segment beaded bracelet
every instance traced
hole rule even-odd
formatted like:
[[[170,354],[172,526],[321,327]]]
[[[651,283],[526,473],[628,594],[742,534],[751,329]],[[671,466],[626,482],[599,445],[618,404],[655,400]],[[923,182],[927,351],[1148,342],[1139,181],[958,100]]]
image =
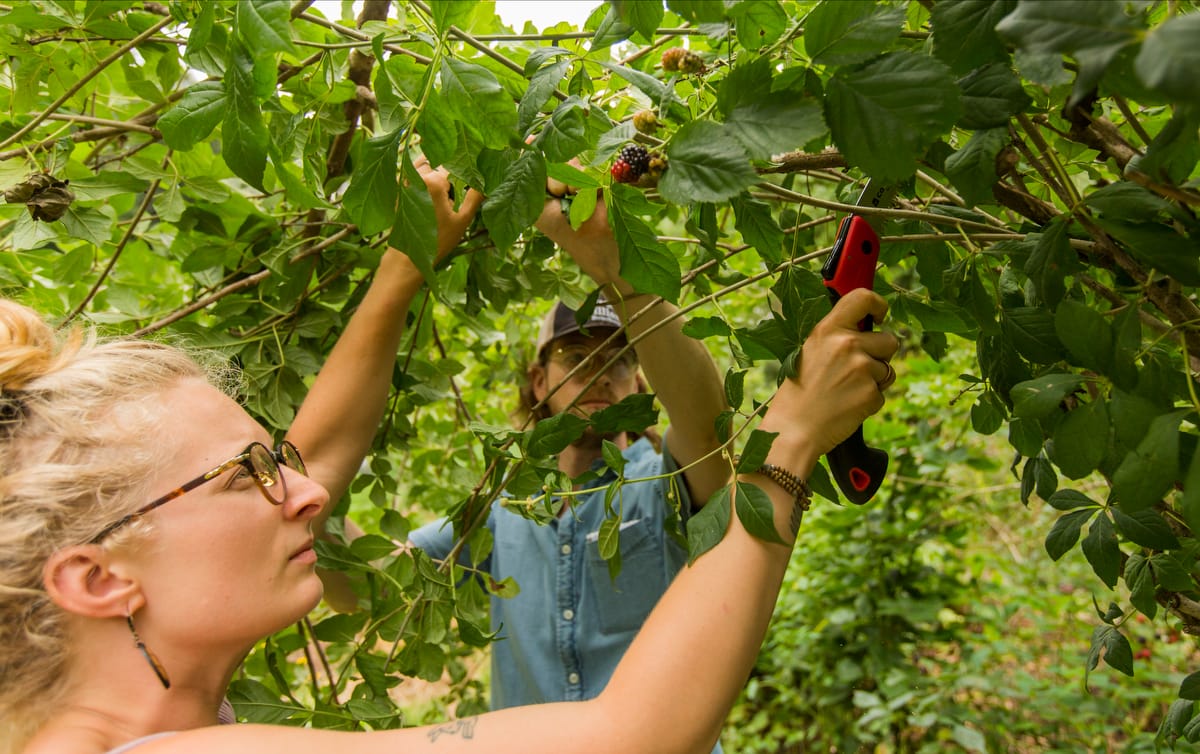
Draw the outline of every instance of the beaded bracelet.
[[[783,468],[772,464],[764,463],[752,472],[766,477],[775,483],[784,490],[794,496],[793,507],[789,521],[789,526],[794,539],[798,534],[803,514],[810,508],[812,492],[807,482],[791,472]]]

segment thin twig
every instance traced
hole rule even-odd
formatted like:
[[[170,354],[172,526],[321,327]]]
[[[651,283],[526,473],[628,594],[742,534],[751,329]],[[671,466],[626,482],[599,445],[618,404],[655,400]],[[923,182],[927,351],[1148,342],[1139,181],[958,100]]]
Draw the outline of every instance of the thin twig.
[[[223,288],[208,296],[180,309],[168,316],[150,325],[139,329],[132,333],[130,337],[141,337],[161,329],[231,294],[256,285],[271,274],[269,267],[258,272],[241,279]]]
[[[132,237],[141,219],[153,200],[161,179],[155,179],[145,193],[144,197],[105,268],[86,296],[71,312],[65,319],[63,324],[69,323],[82,312],[98,293],[103,284],[115,266],[124,249]],[[169,155],[164,159],[169,159]]]

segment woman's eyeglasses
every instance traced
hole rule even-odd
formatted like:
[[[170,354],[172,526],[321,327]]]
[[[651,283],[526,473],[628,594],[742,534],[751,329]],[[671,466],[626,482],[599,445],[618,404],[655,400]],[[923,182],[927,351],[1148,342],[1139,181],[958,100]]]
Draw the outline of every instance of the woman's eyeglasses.
[[[246,470],[266,499],[275,506],[285,502],[287,491],[280,464],[307,476],[306,468],[297,448],[290,442],[284,441],[273,451],[260,442],[253,442],[240,453],[202,475],[191,480],[104,528],[89,544],[96,544],[123,525],[217,477],[236,466],[240,465]]]
[[[631,348],[615,346],[597,352],[587,345],[577,344],[558,346],[549,353],[548,358],[563,367],[570,372],[583,365],[581,372],[586,375],[593,373],[606,364],[611,363],[605,373],[615,380],[624,380],[633,376],[637,368],[637,360],[635,352]]]

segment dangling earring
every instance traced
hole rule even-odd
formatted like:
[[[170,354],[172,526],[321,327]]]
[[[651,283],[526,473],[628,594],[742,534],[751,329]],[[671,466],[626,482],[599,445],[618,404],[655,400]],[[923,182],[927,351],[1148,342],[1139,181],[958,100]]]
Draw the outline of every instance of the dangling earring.
[[[146,660],[165,689],[170,689],[170,681],[165,669],[158,659],[147,647],[137,632],[134,625],[131,613],[127,612],[126,619],[129,630],[133,637],[135,645]]]

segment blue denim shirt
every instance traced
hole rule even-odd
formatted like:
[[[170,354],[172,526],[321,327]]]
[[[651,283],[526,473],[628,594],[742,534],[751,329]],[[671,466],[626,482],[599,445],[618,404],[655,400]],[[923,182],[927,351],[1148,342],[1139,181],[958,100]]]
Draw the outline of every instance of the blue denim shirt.
[[[624,652],[663,592],[686,562],[687,552],[663,530],[671,499],[678,497],[681,517],[686,521],[692,505],[682,476],[625,484],[612,502],[622,519],[619,537],[622,568],[614,583],[599,551],[598,530],[605,518],[604,493],[617,476],[610,470],[584,487],[592,492],[576,497],[575,507],[547,525],[539,525],[504,508],[502,499],[494,503],[488,522],[494,537],[493,552],[484,565],[497,581],[512,576],[521,590],[512,598],[491,597],[491,626],[501,640],[492,644],[492,708],[593,698],[603,690]],[[678,469],[669,452],[658,453],[648,440],[639,439],[623,452],[627,480],[670,474]],[[452,532],[441,519],[411,532],[410,541],[436,559],[445,558],[452,545]]]

